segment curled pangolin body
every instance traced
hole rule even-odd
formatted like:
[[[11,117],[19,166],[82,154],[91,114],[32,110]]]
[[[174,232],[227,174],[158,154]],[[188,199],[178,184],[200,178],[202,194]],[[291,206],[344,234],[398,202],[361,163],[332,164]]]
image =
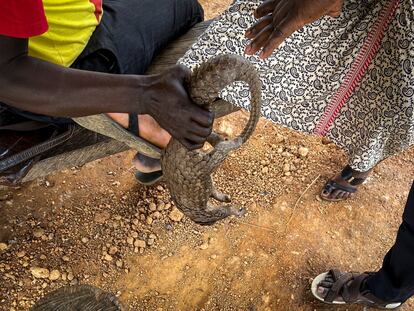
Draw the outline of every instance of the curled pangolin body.
[[[232,55],[222,55],[207,61],[194,70],[190,83],[190,95],[197,105],[211,108],[222,89],[236,81],[241,81],[249,84],[251,96],[251,106],[250,117],[242,133],[235,139],[231,141],[219,141],[217,135],[212,135],[208,141],[216,144],[214,150],[208,153],[199,150],[189,151],[176,140],[172,139],[167,147],[163,152],[161,159],[164,177],[176,206],[187,216],[194,221],[201,224],[211,224],[230,215],[241,215],[244,211],[232,206],[213,206],[209,204],[209,199],[214,198],[220,201],[229,202],[229,197],[215,190],[210,176],[225,159],[228,153],[240,147],[252,134],[260,117],[261,103],[261,83],[257,72],[252,64],[240,57]]]

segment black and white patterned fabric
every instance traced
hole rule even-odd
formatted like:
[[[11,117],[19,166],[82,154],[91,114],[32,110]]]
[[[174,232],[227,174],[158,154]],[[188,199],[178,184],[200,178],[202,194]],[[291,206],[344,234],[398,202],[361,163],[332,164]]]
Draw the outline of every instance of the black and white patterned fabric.
[[[276,123],[305,133],[314,133],[330,102],[343,83],[373,26],[378,20],[388,0],[345,0],[344,10],[340,18],[326,17],[310,25],[306,26],[286,40],[266,61],[254,56],[247,57],[258,68],[263,84],[263,102],[262,115]],[[402,0],[381,42],[380,48],[357,86],[326,131],[326,136],[348,152],[351,167],[359,171],[366,171],[372,168],[381,160],[413,144],[414,140],[414,0]],[[231,54],[244,55],[244,50],[248,42],[244,37],[245,30],[255,23],[253,12],[262,1],[256,0],[237,0],[216,22],[211,25],[179,62],[187,66],[191,69],[210,58],[222,54]],[[236,83],[222,91],[221,97],[242,108],[249,109],[249,92],[244,85]]]

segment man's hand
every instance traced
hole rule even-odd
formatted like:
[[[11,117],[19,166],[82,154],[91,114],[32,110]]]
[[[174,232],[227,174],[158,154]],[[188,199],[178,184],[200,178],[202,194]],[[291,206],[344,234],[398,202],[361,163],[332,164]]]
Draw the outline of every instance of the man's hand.
[[[266,0],[259,6],[255,12],[255,17],[260,20],[246,32],[246,37],[252,40],[245,50],[245,54],[252,55],[261,50],[260,57],[264,59],[270,56],[275,49],[287,38],[305,25],[313,22],[326,15],[335,17],[339,16],[343,5],[343,0]]]
[[[213,113],[196,105],[190,98],[187,91],[187,82],[191,72],[185,66],[175,66],[164,74],[157,75],[153,83],[144,90],[142,101],[146,103],[146,108],[148,112],[159,124],[163,128],[169,132],[173,137],[181,142],[186,147],[191,150],[201,148],[212,130],[212,126],[214,118]]]

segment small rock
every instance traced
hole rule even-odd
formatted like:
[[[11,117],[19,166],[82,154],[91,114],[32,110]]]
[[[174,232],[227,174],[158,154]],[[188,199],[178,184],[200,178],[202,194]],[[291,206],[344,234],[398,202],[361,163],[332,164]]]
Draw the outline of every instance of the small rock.
[[[152,246],[154,243],[155,242],[154,239],[149,238],[147,241],[147,245],[150,246]]]
[[[56,270],[52,270],[49,275],[49,279],[52,281],[58,280],[60,277],[61,276],[60,271]]]
[[[5,243],[0,243],[0,252],[4,251],[8,249],[8,245]]]
[[[117,253],[118,252],[118,248],[115,246],[111,246],[108,253],[111,255],[113,255]]]
[[[269,172],[269,168],[266,166],[262,168],[262,172],[263,174],[267,174]]]
[[[146,247],[146,242],[142,240],[136,240],[134,243],[134,245],[135,247],[144,248]]]
[[[70,282],[71,281],[74,279],[74,276],[72,272],[69,272],[67,276],[67,278]]]
[[[309,153],[309,149],[305,147],[300,147],[298,151],[298,152],[301,157],[307,157],[307,156]]]
[[[151,217],[154,219],[159,219],[161,217],[161,213],[157,211],[153,213]]]
[[[152,203],[149,204],[149,208],[151,212],[155,212],[157,209],[157,208],[156,204],[152,202]]]
[[[123,261],[119,259],[119,260],[116,261],[116,265],[118,268],[122,268],[123,264]]]
[[[70,258],[69,257],[65,255],[65,256],[62,257],[62,260],[66,262],[69,262],[70,260]]]
[[[158,185],[157,188],[157,190],[162,191],[165,189],[160,185]]]
[[[171,204],[170,203],[166,203],[168,204],[165,204],[165,206],[164,210],[167,210],[171,208]]]
[[[33,231],[33,236],[36,238],[41,238],[44,234],[44,229],[40,228]]]
[[[285,173],[290,171],[291,167],[290,164],[286,163],[287,164],[284,164],[283,168],[283,172],[285,172]]]
[[[159,211],[163,211],[165,208],[165,204],[166,203],[162,202],[158,204],[157,209]]]
[[[150,225],[153,223],[153,218],[149,216],[148,216],[146,220],[147,224]]]
[[[31,269],[30,267],[31,274],[36,278],[44,279],[45,278],[49,278],[49,270],[45,268],[36,267],[32,267]]]
[[[284,142],[285,140],[285,138],[281,135],[276,135],[275,140],[274,138],[275,143],[279,143],[277,144]]]
[[[127,239],[127,243],[131,245],[134,243],[134,238],[132,237],[128,237]]]
[[[176,222],[180,222],[182,219],[184,215],[184,214],[175,207],[174,207],[170,213],[169,216],[170,219]]]
[[[26,254],[26,252],[25,251],[21,251],[16,254],[18,258],[21,258],[25,256]]]
[[[109,262],[111,262],[113,259],[114,258],[110,255],[106,253],[104,256],[104,259]]]
[[[84,236],[81,240],[83,244],[84,243],[85,244],[89,242],[89,239],[85,237]]]

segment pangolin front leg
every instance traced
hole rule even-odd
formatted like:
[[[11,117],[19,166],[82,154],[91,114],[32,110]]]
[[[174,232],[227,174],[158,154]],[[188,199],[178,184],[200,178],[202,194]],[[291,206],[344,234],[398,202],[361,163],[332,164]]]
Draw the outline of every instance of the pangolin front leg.
[[[225,203],[227,203],[231,202],[231,198],[230,196],[219,191],[213,187],[212,194],[211,192],[211,197],[218,201]]]

